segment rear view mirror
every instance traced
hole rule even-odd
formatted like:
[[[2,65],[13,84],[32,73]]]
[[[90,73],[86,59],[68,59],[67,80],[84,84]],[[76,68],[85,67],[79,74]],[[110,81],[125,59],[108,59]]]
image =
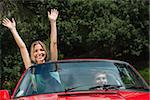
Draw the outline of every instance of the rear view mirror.
[[[8,90],[0,90],[0,100],[10,100],[10,96]]]

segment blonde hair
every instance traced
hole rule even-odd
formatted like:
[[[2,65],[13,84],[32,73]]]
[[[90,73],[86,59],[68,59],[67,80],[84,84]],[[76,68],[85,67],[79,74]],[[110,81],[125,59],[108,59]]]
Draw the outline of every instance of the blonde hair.
[[[45,61],[47,61],[49,57],[48,54],[46,47],[44,43],[40,41],[35,41],[31,44],[30,57],[31,55],[31,59],[35,64],[36,62],[35,58],[33,54],[34,53],[34,49],[35,45],[40,44],[44,50],[46,54]]]

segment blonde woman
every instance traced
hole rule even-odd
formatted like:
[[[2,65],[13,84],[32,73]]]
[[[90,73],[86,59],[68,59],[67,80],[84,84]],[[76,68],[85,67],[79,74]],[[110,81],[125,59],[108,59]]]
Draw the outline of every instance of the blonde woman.
[[[10,20],[8,18],[4,18],[6,19],[3,19],[2,24],[8,28],[9,28],[18,46],[20,50],[23,61],[26,69],[27,69],[32,65],[31,62],[32,61],[37,64],[41,64],[46,62],[47,61],[49,56],[48,55],[45,44],[44,43],[40,41],[36,41],[32,43],[31,48],[30,54],[31,56],[30,58],[29,53],[27,49],[25,44],[19,35],[16,29],[16,23],[14,19]],[[51,9],[51,11],[48,11],[48,18],[50,22],[51,29],[50,38],[51,39],[50,42],[50,49],[51,57],[50,55],[51,60],[52,60],[56,61],[58,57],[57,44],[57,33],[56,22],[58,15],[58,11],[55,9]]]

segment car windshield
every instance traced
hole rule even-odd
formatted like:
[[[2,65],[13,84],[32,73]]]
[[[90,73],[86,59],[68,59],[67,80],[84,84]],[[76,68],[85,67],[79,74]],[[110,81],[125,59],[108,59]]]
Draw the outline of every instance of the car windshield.
[[[61,92],[74,91],[87,91],[105,89],[123,89],[121,90],[128,89],[143,91],[149,90],[147,85],[130,65],[126,63],[118,61],[119,62],[111,61],[103,60],[105,61],[70,61],[50,62],[44,64],[36,65],[35,65],[29,68],[26,72],[15,93],[15,97],[26,96],[38,94],[53,93]]]

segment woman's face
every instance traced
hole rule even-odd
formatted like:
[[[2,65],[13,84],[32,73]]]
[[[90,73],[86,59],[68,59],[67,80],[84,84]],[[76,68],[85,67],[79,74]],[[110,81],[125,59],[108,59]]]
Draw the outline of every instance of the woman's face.
[[[34,47],[33,57],[34,55],[35,59],[35,62],[36,60],[37,64],[41,64],[45,62],[46,54],[46,53],[43,48],[40,44],[36,44]]]

